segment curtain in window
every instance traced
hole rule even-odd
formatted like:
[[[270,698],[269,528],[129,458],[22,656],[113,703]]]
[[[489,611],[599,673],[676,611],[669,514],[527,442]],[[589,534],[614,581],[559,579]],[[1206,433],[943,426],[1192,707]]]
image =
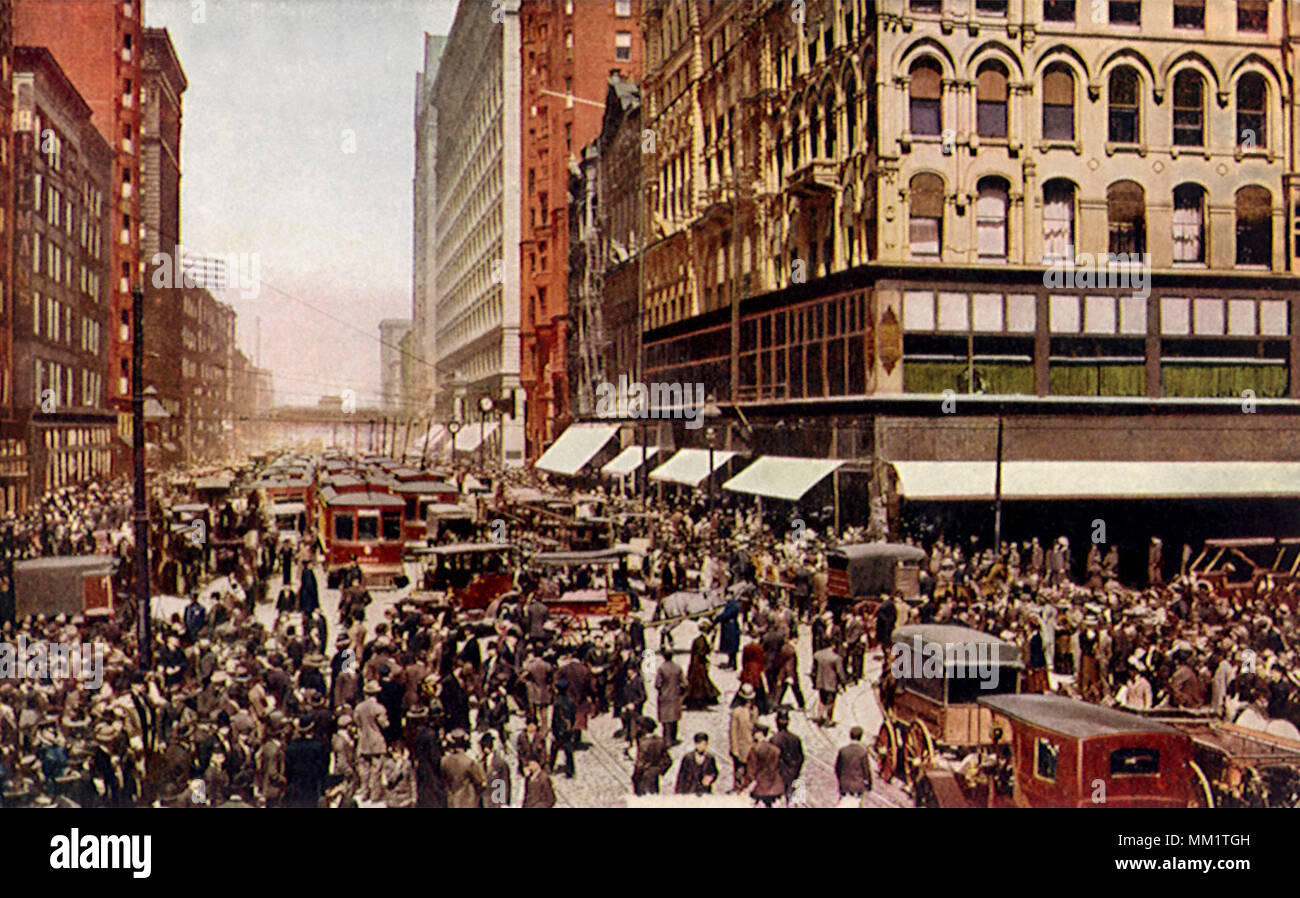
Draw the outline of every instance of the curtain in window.
[[[1199,189],[1183,190],[1175,193],[1175,206],[1173,214],[1173,258],[1175,262],[1201,262],[1204,258],[1203,235],[1203,206]]]
[[[1051,259],[1073,260],[1073,240],[1074,190],[1070,184],[1050,183],[1044,187],[1044,257]]]
[[[976,205],[977,242],[979,256],[1005,258],[1007,254],[1007,217],[1008,193],[1005,184],[999,181],[983,181],[979,186],[979,192]]]

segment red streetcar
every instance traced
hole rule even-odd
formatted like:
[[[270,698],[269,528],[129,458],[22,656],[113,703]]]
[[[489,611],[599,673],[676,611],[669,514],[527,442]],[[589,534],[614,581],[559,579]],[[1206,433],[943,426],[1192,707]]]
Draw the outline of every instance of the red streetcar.
[[[336,588],[343,570],[357,562],[363,572],[367,586],[395,586],[398,579],[404,575],[402,525],[402,516],[405,503],[403,499],[375,488],[338,490],[333,486],[325,486],[320,493],[320,529],[326,549],[326,569],[327,587]]]

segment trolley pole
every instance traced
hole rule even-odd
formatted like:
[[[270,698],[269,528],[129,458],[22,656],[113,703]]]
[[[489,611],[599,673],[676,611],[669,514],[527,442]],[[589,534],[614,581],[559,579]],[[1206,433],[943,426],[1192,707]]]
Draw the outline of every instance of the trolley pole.
[[[151,626],[149,554],[149,516],[146,487],[143,363],[144,351],[142,323],[143,315],[143,289],[138,285],[132,292],[132,382],[133,460],[134,472],[133,483],[138,651],[138,665],[143,672],[151,669],[153,652]]]

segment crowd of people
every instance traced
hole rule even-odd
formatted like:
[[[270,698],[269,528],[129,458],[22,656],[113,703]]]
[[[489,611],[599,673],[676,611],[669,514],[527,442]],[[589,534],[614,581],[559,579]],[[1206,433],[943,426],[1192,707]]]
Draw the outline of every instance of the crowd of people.
[[[1146,584],[1120,584],[1116,547],[1093,544],[1079,576],[1063,537],[1045,548],[1036,541],[981,550],[936,540],[924,548],[915,597],[884,596],[878,605],[831,603],[826,554],[836,543],[865,539],[868,533],[778,535],[752,511],[685,505],[652,517],[630,517],[619,537],[647,547],[637,569],[554,572],[518,568],[515,592],[479,617],[449,605],[375,600],[358,567],[341,573],[338,610],[321,605],[319,542],[305,537],[296,550],[253,539],[246,559],[189,596],[183,608],[155,621],[154,665],[142,672],[129,618],[35,617],[4,625],[0,642],[105,645],[102,687],[52,675],[0,678],[0,801],[6,805],[231,806],[549,807],[557,804],[557,785],[578,775],[592,719],[610,714],[631,766],[629,793],[742,794],[762,805],[800,804],[804,746],[789,724],[796,709],[821,728],[835,726],[837,698],[879,666],[881,702],[891,701],[890,635],[906,623],[960,623],[1020,644],[1027,667],[1021,691],[1056,691],[1106,705],[1206,709],[1225,718],[1300,721],[1291,588],[1236,598],[1183,572],[1169,584],[1153,564]],[[128,537],[129,495],[124,489],[90,487],[82,496],[67,490],[46,499],[17,526],[25,554],[57,554],[88,549],[96,531]],[[543,599],[568,589],[609,585],[644,595],[646,608],[577,633],[563,626]],[[651,604],[688,588],[726,596],[701,619],[681,662],[670,637],[647,647],[647,628],[672,631],[649,614]],[[854,725],[834,761],[840,800],[860,804],[875,782],[871,734]],[[727,744],[712,744],[708,732],[679,733],[685,711],[720,715]],[[721,690],[713,679],[718,668],[736,671],[736,690]],[[164,576],[177,550],[164,543],[154,570]],[[219,573],[204,566],[191,576],[201,580]],[[799,657],[805,629],[812,652]]]

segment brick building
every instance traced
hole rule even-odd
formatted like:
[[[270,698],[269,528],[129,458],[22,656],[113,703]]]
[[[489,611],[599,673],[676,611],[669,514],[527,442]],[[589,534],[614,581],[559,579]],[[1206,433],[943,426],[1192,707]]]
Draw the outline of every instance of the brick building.
[[[610,75],[634,78],[642,71],[642,42],[636,26],[641,0],[525,0],[519,9],[522,50],[522,165],[524,186],[521,215],[521,381],[527,393],[527,453],[533,459],[550,444],[570,420],[568,354],[569,177],[583,150],[600,132]]]
[[[14,0],[14,39],[17,44],[47,47],[92,111],[92,122],[114,152],[112,182],[105,199],[111,210],[112,226],[105,235],[110,255],[110,275],[106,283],[110,298],[110,326],[106,328],[108,351],[104,385],[109,400],[119,412],[118,426],[124,450],[130,434],[131,312],[131,289],[142,280],[140,210],[140,90],[142,79],[142,0]],[[118,454],[118,463],[124,463],[129,453]]]
[[[47,48],[18,46],[14,53],[15,189],[19,232],[15,253],[14,320],[15,371],[14,393],[16,412],[29,421],[27,433],[31,498],[64,486],[111,477],[116,418],[105,396],[104,369],[108,343],[112,165],[114,153],[91,122],[91,110]]]
[[[20,511],[25,504],[28,473],[24,422],[15,417],[13,403],[13,356],[12,333],[14,295],[13,258],[17,219],[14,203],[13,136],[13,0],[0,0],[0,512]]]
[[[180,345],[185,316],[177,274],[180,248],[180,145],[182,122],[182,96],[188,83],[166,29],[145,29],[141,95],[141,172],[142,257],[145,264],[144,297],[144,379],[170,417],[160,423],[159,458],[163,464],[183,463],[189,390],[182,375],[182,355],[174,350]]]

